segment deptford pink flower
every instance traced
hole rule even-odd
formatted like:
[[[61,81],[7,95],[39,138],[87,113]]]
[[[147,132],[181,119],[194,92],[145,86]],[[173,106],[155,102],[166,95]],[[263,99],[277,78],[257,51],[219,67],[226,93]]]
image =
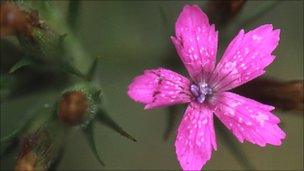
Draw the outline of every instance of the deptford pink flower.
[[[271,54],[278,44],[280,31],[279,29],[274,30],[271,24],[263,25],[246,33],[242,29],[238,34],[231,42],[215,68],[218,37],[218,33],[215,29],[215,26],[209,24],[208,18],[202,10],[196,5],[186,5],[177,20],[175,28],[175,36],[171,37],[176,49],[188,72],[191,78],[190,80],[172,71],[163,68],[159,68],[145,71],[143,75],[136,77],[133,82],[129,85],[128,94],[133,100],[145,104],[145,109],[149,109],[184,103],[189,103],[182,120],[179,126],[175,143],[177,157],[181,166],[185,170],[200,170],[211,157],[212,151],[217,149],[213,120],[214,113],[219,118],[228,129],[230,129],[240,142],[248,141],[259,146],[264,146],[268,144],[279,146],[286,135],[278,126],[280,119],[270,112],[275,108],[228,91],[253,79],[263,74],[265,68],[274,60],[275,56]]]

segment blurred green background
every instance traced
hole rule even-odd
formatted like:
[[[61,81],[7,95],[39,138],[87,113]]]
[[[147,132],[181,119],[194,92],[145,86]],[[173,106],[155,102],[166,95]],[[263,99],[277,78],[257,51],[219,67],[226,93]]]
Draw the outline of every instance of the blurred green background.
[[[130,141],[102,125],[98,124],[95,131],[97,147],[102,159],[106,164],[105,168],[101,166],[94,157],[80,131],[76,132],[69,138],[65,155],[59,167],[60,170],[176,170],[180,168],[175,155],[174,146],[174,133],[166,143],[163,138],[167,122],[167,110],[163,109],[153,110],[144,110],[142,105],[134,102],[126,95],[128,85],[135,76],[141,74],[143,70],[162,66],[166,68],[185,73],[177,54],[171,55],[173,46],[168,36],[174,32],[174,23],[184,4],[199,4],[204,11],[205,2],[153,1],[142,2],[136,1],[81,1],[78,30],[77,34],[86,50],[93,56],[102,56],[93,82],[102,85],[104,97],[103,105],[117,122],[126,130],[139,140],[135,143]],[[281,38],[279,46],[275,52],[277,58],[272,65],[268,67],[266,75],[285,81],[297,79],[303,79],[303,1],[281,1],[262,16],[244,26],[240,22],[257,13],[261,9],[274,2],[270,1],[247,1],[243,9],[234,21],[223,32],[220,37],[220,49],[224,49],[227,45],[227,41],[232,39],[235,34],[242,28],[248,31],[262,24],[270,23],[281,30]],[[274,112],[281,118],[287,137],[281,147],[268,146],[263,148],[247,143],[239,143],[238,148],[242,149],[257,170],[303,170],[303,112],[287,112],[278,110]],[[31,116],[29,109],[48,103],[56,98],[61,89],[52,84],[48,89],[33,92],[14,99],[1,102],[1,135],[6,135],[23,123]],[[218,150],[214,152],[211,159],[204,168],[207,170],[243,170],[243,168],[223,141],[222,136],[217,135]],[[11,154],[7,158],[1,161],[1,169],[7,169],[13,167],[16,154]],[[67,11],[67,1],[58,1],[54,4],[59,7],[63,14]],[[167,60],[177,62],[181,71],[174,70]],[[164,25],[160,9],[161,7],[169,22]]]

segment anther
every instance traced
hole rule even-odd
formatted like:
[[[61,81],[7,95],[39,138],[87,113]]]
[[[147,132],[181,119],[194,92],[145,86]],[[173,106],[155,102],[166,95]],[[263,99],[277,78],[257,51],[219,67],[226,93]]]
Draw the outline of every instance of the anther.
[[[213,91],[212,88],[209,87],[208,84],[207,84],[203,82],[203,83],[196,84],[192,84],[190,87],[190,90],[192,94],[196,99],[198,103],[202,103],[206,100],[206,96],[208,96],[212,95]]]

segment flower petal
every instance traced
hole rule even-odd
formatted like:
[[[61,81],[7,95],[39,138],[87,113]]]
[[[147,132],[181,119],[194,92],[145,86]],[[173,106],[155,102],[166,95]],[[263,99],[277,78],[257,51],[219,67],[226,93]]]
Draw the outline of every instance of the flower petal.
[[[175,27],[175,37],[172,36],[171,38],[175,46],[178,53],[189,73],[193,78],[201,74],[210,73],[214,68],[216,60],[215,57],[216,57],[218,36],[218,32],[215,31],[215,26],[209,24],[208,18],[204,12],[196,5],[186,5],[183,9],[177,20]]]
[[[208,108],[200,105],[196,103],[191,103],[186,110],[186,111],[178,129],[178,131],[175,143],[177,157],[181,166],[185,170],[200,170],[211,157],[212,151],[217,149],[216,140],[213,122],[213,115],[212,111]]]
[[[246,140],[252,143],[260,146],[264,146],[268,143],[269,144],[278,146],[282,144],[281,140],[285,138],[286,134],[282,131],[278,125],[280,121],[280,119],[270,112],[274,109],[274,107],[262,104],[253,100],[243,97],[233,93],[227,92],[223,92],[216,97],[216,104],[215,113],[217,117],[221,120],[228,129],[232,130],[233,134],[237,137],[240,142]]]
[[[279,29],[273,31],[273,26],[269,24],[263,25],[245,34],[242,29],[237,36],[231,42],[225,52],[221,60],[217,66],[209,82],[215,86],[215,89],[223,91],[231,89],[247,82],[261,75],[265,72],[264,69],[267,66],[274,60],[275,56],[271,55],[271,54],[278,44],[279,39],[280,31]]]
[[[146,104],[145,108],[147,109],[161,107],[175,104],[184,103],[190,102],[191,98],[191,93],[189,89],[190,87],[190,81],[186,78],[172,71],[161,68],[157,68],[159,69],[146,70],[143,75],[137,76],[129,86],[128,91],[128,95],[134,100],[141,103]]]

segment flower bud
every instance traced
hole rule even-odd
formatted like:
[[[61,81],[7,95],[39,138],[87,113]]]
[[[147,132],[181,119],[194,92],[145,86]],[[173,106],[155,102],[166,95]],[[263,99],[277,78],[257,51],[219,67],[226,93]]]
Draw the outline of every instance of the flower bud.
[[[28,37],[32,37],[32,31],[34,27],[38,27],[40,26],[40,22],[38,17],[38,13],[36,11],[32,11],[28,12],[24,10],[23,10],[17,5],[11,2],[2,2],[0,6],[0,28],[1,26],[0,36],[1,38],[6,36],[15,35],[24,35]]]
[[[59,105],[60,105],[59,112],[58,117],[59,115],[60,120],[67,124],[72,126],[80,124],[83,120],[85,120],[88,108],[88,101],[86,96],[80,91],[68,91],[63,94]]]
[[[47,170],[58,155],[60,151],[61,146],[60,141],[57,136],[58,132],[60,135],[62,131],[55,130],[50,124],[51,127],[41,127],[37,130],[28,133],[23,135],[20,141],[20,148],[21,150],[17,159],[15,167],[15,170],[18,171]]]
[[[25,154],[18,158],[16,163],[15,170],[18,171],[31,171],[40,170],[44,170],[44,167],[40,164],[39,163],[38,157],[35,153],[31,152],[29,152]]]
[[[58,112],[57,114],[60,120],[67,125],[72,126],[80,125],[85,127],[95,116],[97,110],[97,106],[96,104],[98,103],[99,97],[96,98],[94,94],[98,92],[97,89],[90,84],[79,84],[75,86],[64,91],[59,102],[59,107]]]

